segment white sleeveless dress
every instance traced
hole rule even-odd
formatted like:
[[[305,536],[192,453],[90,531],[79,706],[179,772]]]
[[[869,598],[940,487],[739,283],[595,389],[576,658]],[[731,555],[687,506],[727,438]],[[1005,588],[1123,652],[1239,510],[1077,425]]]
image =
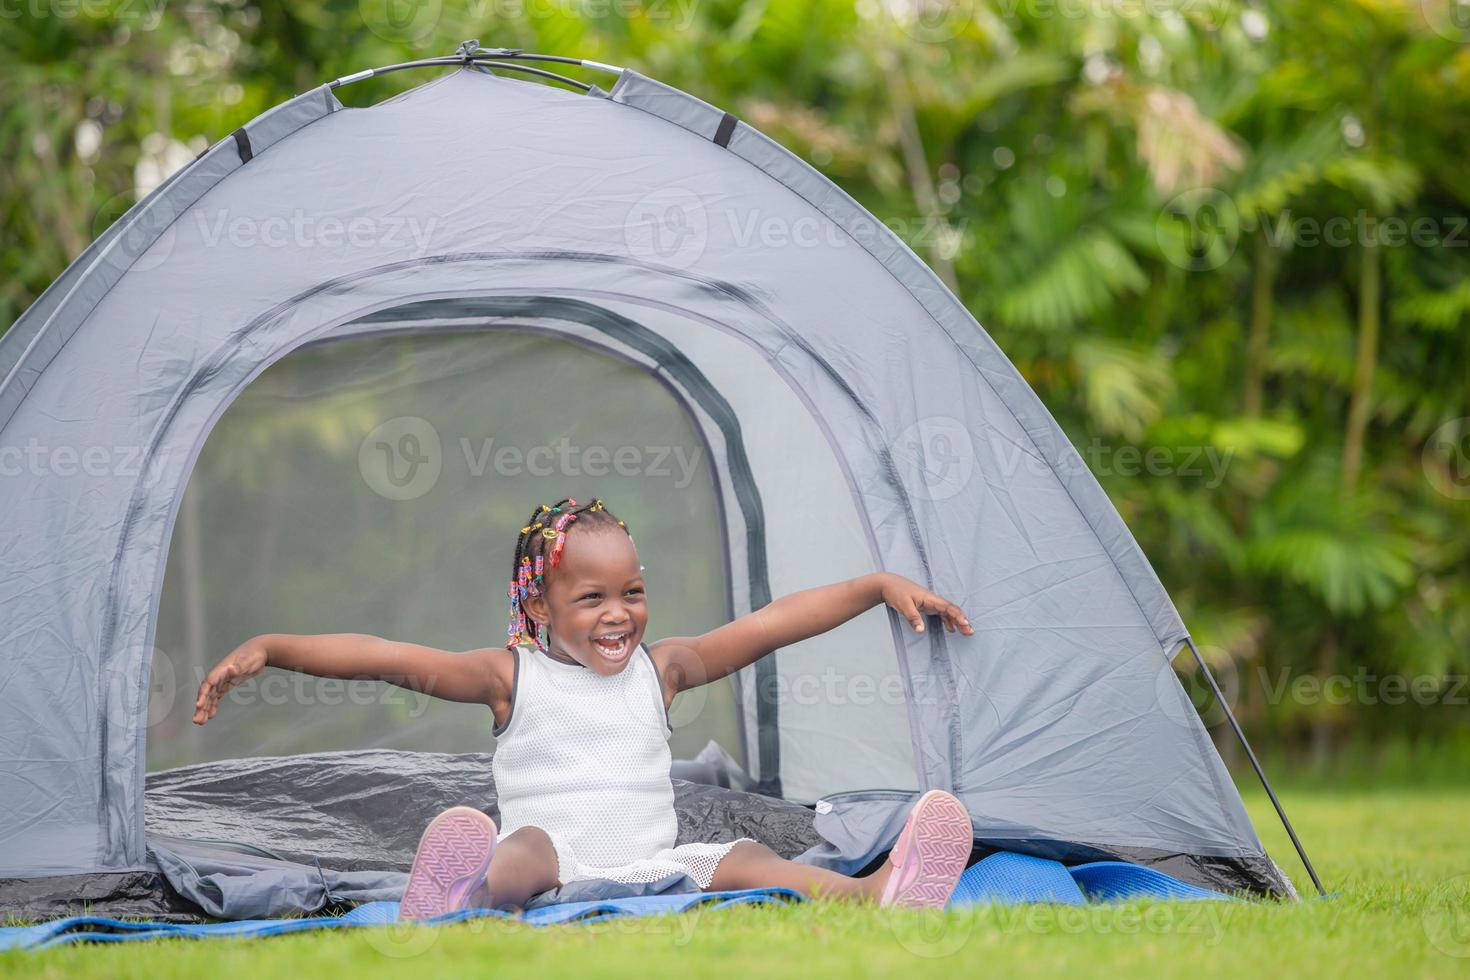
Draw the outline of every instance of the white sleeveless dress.
[[[621,673],[606,677],[582,666],[562,663],[528,646],[517,647],[511,716],[499,730],[491,763],[505,836],[525,826],[538,827],[550,837],[558,857],[560,883],[590,879],[646,884],[682,872],[707,889],[719,863],[738,841],[717,844],[693,843],[675,846],[677,824],[670,771],[669,726],[658,676],[647,648],[640,644]]]

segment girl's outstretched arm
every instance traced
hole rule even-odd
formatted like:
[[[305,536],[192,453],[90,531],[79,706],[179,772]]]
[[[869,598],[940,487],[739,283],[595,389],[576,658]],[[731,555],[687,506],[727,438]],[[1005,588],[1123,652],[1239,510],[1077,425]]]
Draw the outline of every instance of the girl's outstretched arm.
[[[739,670],[775,650],[828,631],[882,602],[894,608],[921,634],[924,630],[923,615],[938,614],[946,631],[972,635],[974,631],[958,606],[900,575],[880,572],[787,595],[702,636],[669,638],[648,645],[662,678],[668,700],[680,691],[710,683]]]
[[[221,698],[234,687],[271,666],[324,677],[351,679],[372,678],[447,700],[490,705],[499,723],[508,712],[513,678],[512,653],[502,648],[489,648],[459,653],[362,634],[291,635],[287,634],[266,634],[250,639],[230,653],[203,679],[197,697],[193,723],[202,725],[215,716]]]

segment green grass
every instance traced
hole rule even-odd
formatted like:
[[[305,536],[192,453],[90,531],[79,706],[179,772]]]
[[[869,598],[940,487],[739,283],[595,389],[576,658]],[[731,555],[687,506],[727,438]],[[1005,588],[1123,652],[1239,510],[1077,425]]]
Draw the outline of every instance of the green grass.
[[[1470,814],[1470,788],[1335,791],[1299,788],[1286,791],[1289,810],[1336,898],[1297,904],[1143,903],[1119,906],[987,908],[937,917],[815,903],[781,909],[751,909],[541,929],[483,920],[440,929],[369,930],[245,941],[180,941],[0,954],[0,976],[187,978],[427,976],[566,977],[724,977],[732,975],[1005,977],[1024,974],[1272,977],[1305,975],[1327,980],[1353,976],[1470,977],[1470,851],[1465,844]],[[1306,882],[1266,798],[1253,794],[1247,804],[1273,855],[1301,884]]]

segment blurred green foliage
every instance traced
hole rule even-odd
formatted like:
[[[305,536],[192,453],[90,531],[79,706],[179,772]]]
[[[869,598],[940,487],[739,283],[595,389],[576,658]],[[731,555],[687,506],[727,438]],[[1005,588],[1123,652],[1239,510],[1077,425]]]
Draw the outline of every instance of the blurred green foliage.
[[[1470,38],[1455,0],[1283,0],[1261,4],[1221,0],[584,0],[298,0],[13,0],[0,11],[0,324],[7,324],[147,186],[259,112],[322,81],[368,67],[453,51],[462,38],[631,66],[729,109],[807,158],[898,232],[952,286],[1058,417],[1141,541],[1250,727],[1323,758],[1344,739],[1436,738],[1465,723],[1470,649],[1470,142]],[[360,82],[338,93],[350,105],[367,105],[425,80],[421,71]],[[1347,698],[1284,693],[1277,678],[1362,676]],[[1380,697],[1383,676],[1422,679],[1421,692],[1394,706]]]

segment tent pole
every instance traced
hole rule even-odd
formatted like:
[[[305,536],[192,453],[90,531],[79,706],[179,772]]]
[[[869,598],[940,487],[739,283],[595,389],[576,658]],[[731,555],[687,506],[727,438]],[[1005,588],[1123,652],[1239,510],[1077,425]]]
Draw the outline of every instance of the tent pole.
[[[334,80],[327,84],[333,89],[365,79],[388,73],[420,67],[489,65],[506,70],[518,71],[566,84],[583,92],[590,90],[591,86],[555,73],[529,66],[505,63],[514,60],[538,61],[572,65],[617,75],[622,74],[623,68],[590,60],[523,52],[518,49],[466,49],[467,42],[456,55],[426,58],[357,72]]]
[[[1233,730],[1270,799],[1300,858],[1319,894],[1326,896],[1325,889],[1264,771],[1214,677],[1192,638],[1186,636],[1185,640],[1209,685],[1216,702],[1221,706]]]

